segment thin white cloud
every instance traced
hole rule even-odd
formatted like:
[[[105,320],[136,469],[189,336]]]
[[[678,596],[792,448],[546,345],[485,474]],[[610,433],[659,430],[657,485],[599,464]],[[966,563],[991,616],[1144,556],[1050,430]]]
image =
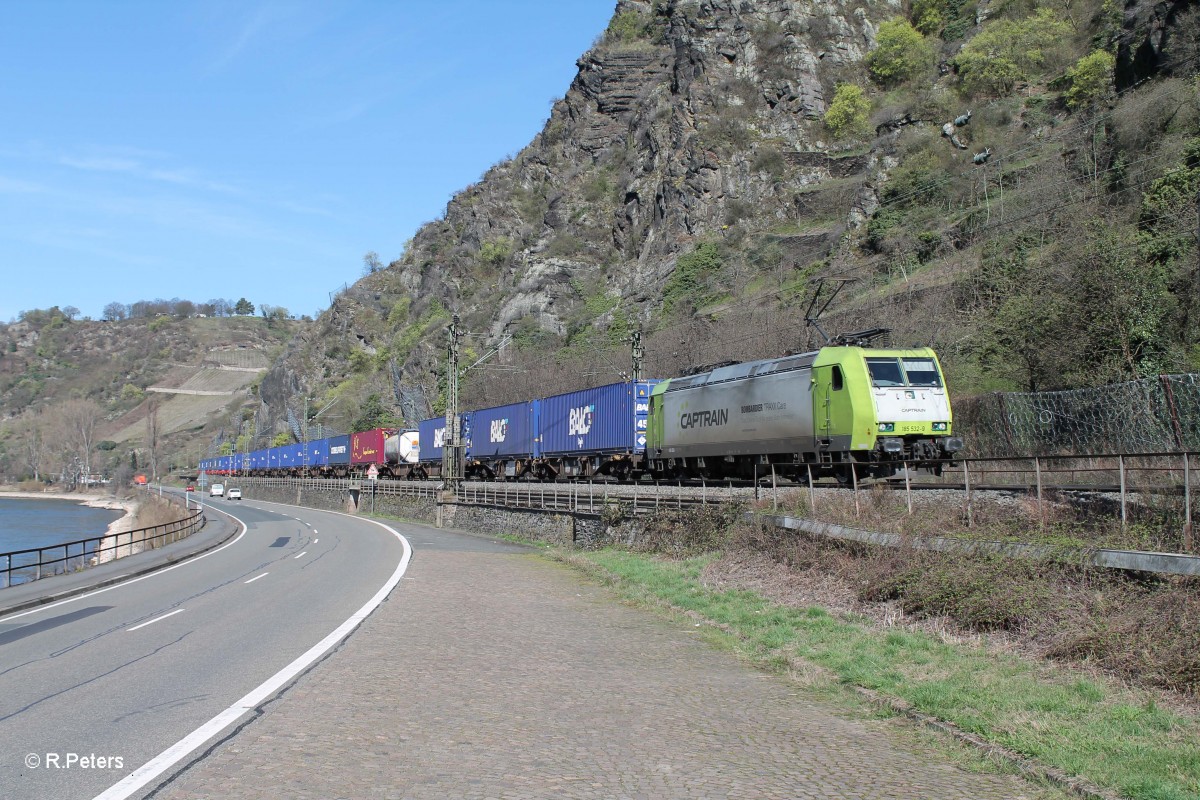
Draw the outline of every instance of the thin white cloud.
[[[22,180],[9,178],[0,175],[0,193],[11,194],[42,194],[47,193],[51,190],[40,184]]]
[[[149,170],[145,175],[150,179],[186,187],[202,189],[215,192],[239,195],[246,194],[243,190],[233,185],[211,181],[202,178],[193,171],[184,169],[178,170],[159,170]]]
[[[135,172],[142,166],[139,162],[128,158],[110,157],[84,157],[60,156],[57,162],[62,165],[89,171],[118,172]]]
[[[231,41],[209,66],[208,72],[219,72],[238,58],[238,56],[250,46],[277,14],[271,8],[261,7],[243,24]]]

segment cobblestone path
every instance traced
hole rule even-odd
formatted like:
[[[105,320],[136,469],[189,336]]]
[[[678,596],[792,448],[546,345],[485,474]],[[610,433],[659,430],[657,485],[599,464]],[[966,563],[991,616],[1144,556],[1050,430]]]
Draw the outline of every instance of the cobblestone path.
[[[624,606],[606,590],[587,583],[572,571],[509,545],[422,527],[399,525],[416,550],[409,571],[387,602],[336,652],[303,677],[261,716],[154,795],[165,800],[204,798],[734,798],[962,798],[968,800],[1032,797],[1036,790],[1014,777],[972,774],[915,745],[894,721],[848,719],[809,699],[786,679],[760,672],[701,641],[691,626]]]

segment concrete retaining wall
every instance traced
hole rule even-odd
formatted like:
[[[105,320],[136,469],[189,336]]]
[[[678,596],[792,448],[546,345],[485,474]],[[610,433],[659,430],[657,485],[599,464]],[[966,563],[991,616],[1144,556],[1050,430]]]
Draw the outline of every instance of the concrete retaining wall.
[[[409,497],[373,494],[367,484],[360,490],[300,487],[263,487],[248,481],[242,485],[245,498],[369,516],[386,515],[495,535],[510,535],[551,544],[595,548],[617,543],[632,543],[642,530],[642,520],[592,515],[532,509],[512,509],[459,504],[451,502],[440,503],[430,497]]]

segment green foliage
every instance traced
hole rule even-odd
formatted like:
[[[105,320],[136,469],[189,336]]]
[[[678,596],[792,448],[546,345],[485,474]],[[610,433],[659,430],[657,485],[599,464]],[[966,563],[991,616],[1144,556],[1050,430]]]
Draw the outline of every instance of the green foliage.
[[[411,302],[411,297],[406,295],[396,301],[388,315],[387,322],[390,328],[395,329],[403,325],[408,319]]]
[[[942,12],[940,0],[914,0],[911,9],[912,24],[916,30],[925,35],[935,35],[940,33],[945,22]]]
[[[370,372],[373,366],[373,360],[370,354],[360,349],[356,349],[350,352],[349,358],[350,368],[354,373],[363,374]]]
[[[678,257],[675,268],[663,289],[663,299],[664,309],[669,312],[687,306],[692,310],[705,302],[709,294],[708,283],[710,278],[721,269],[723,262],[717,244],[710,242],[700,244],[691,252]]]
[[[852,84],[842,83],[837,86],[834,96],[824,116],[824,123],[835,138],[856,137],[864,136],[870,133],[869,115],[871,104],[864,91],[859,87]]]
[[[219,449],[218,454],[222,456],[227,456],[235,453],[235,446],[233,442],[226,441],[222,443]]]
[[[1071,84],[1066,96],[1067,106],[1072,109],[1089,106],[1106,95],[1111,88],[1115,63],[1115,58],[1109,51],[1097,50],[1080,59],[1068,72],[1067,76]]]
[[[292,435],[285,431],[276,434],[273,438],[271,443],[271,447],[279,447],[293,443],[292,442]]]
[[[963,38],[968,28],[974,24],[976,13],[975,4],[966,0],[913,0],[910,16],[914,27],[924,35],[940,35],[944,41],[955,41]]]
[[[1091,351],[1090,364],[1080,364],[1080,383],[1124,380],[1152,376],[1169,371],[1167,358],[1168,326],[1177,301],[1170,291],[1170,271],[1166,264],[1142,261],[1131,246],[1131,235],[1106,227],[1087,238],[1086,250],[1074,264],[1071,283],[1073,294],[1080,308],[1088,309],[1087,314],[1077,316],[1076,342],[1087,342]]]
[[[895,86],[920,76],[933,66],[934,50],[917,29],[902,17],[884,22],[880,25],[874,50],[867,57],[866,62],[872,78],[882,86]]]
[[[253,315],[255,312],[255,305],[243,297],[238,300],[234,306],[234,314],[243,316],[248,315]]]
[[[900,209],[911,206],[940,201],[950,180],[950,176],[944,166],[933,152],[926,151],[912,154],[896,169],[883,189],[882,196],[885,204]]]
[[[161,317],[157,317],[148,323],[148,330],[152,333],[157,332],[169,326],[172,321],[170,317],[163,316]]]
[[[1041,8],[1032,16],[1021,20],[1003,19],[991,23],[978,35],[965,45],[955,61],[964,89],[971,94],[987,94],[1001,96],[1009,94],[1018,82],[1036,79],[1051,61],[1054,49],[1071,35],[1071,25],[1051,9]]]
[[[117,442],[109,440],[102,440],[96,444],[96,450],[104,452],[112,451],[118,446]]]
[[[480,250],[480,260],[489,266],[497,267],[507,262],[513,251],[513,245],[510,239],[502,237],[495,240],[484,242]]]
[[[373,393],[365,400],[360,408],[358,417],[352,422],[352,431],[364,431],[379,428],[387,428],[396,427],[400,424],[398,419],[392,411],[386,407],[378,393]]]
[[[612,44],[632,44],[642,41],[649,41],[655,35],[655,27],[653,18],[642,14],[635,10],[628,10],[620,13],[613,18],[605,32],[605,42]]]
[[[140,402],[144,397],[144,391],[135,385],[130,383],[125,383],[120,392],[120,398],[122,402],[131,403],[131,404]]]

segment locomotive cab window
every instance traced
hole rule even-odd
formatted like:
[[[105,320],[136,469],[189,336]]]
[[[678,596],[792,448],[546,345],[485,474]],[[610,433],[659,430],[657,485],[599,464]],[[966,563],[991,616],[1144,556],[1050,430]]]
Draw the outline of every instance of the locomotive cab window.
[[[897,358],[867,358],[866,361],[873,385],[877,387],[884,387],[905,386],[904,376]]]
[[[932,359],[924,358],[904,358],[902,363],[909,385],[921,387],[940,387],[942,383],[935,363]]]
[[[833,365],[831,371],[831,382],[833,391],[840,391],[843,387],[843,376],[841,368],[837,365]]]

